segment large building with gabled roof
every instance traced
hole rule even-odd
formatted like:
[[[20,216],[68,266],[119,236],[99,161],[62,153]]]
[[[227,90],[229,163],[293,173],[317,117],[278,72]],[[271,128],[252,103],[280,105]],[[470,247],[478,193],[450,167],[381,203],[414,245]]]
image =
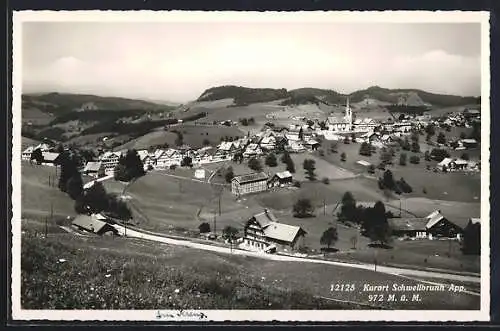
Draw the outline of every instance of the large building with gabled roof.
[[[241,195],[266,191],[268,187],[267,188],[268,175],[263,172],[256,173],[251,173],[237,176],[232,179],[231,184],[231,189],[232,193],[239,196]]]

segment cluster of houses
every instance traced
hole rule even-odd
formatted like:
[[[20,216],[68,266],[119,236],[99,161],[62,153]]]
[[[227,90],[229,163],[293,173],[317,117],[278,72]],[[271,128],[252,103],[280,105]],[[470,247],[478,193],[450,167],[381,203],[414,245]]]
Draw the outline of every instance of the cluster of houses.
[[[437,164],[437,169],[444,172],[449,171],[453,172],[454,171],[476,171],[480,170],[480,162],[468,160],[457,158],[445,158]]]
[[[31,161],[32,153],[37,150],[41,150],[42,157],[41,164],[46,165],[53,166],[57,164],[60,154],[60,153],[55,151],[54,147],[51,146],[45,143],[41,143],[35,146],[30,146],[25,149],[21,154],[21,159],[25,161]]]
[[[394,236],[402,238],[414,239],[428,239],[430,240],[443,238],[460,240],[468,227],[480,224],[480,218],[472,218],[463,221],[458,219],[452,221],[443,215],[439,209],[431,213],[427,216],[422,218],[392,218],[388,220],[389,225]]]

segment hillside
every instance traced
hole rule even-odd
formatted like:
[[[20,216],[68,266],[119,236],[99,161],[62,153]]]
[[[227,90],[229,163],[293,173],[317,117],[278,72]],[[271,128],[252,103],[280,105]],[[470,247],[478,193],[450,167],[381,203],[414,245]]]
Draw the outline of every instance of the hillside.
[[[425,104],[436,107],[448,107],[465,105],[478,102],[478,98],[474,97],[467,97],[451,95],[437,94],[432,93],[416,89],[388,89],[376,86],[373,86],[363,90],[356,91],[350,94],[350,100],[353,102],[360,102],[366,99],[374,99],[393,104],[397,104],[402,101],[404,103],[409,106],[422,106]]]
[[[232,86],[222,86],[210,88],[203,92],[197,101],[212,101],[224,99],[234,99],[234,105],[239,106],[262,102],[266,102],[283,99],[282,105],[295,105],[311,103],[318,104],[318,103],[333,104],[345,103],[347,96],[349,96],[351,102],[358,103],[368,99],[376,100],[379,102],[390,104],[401,104],[411,106],[424,106],[447,107],[458,106],[477,103],[480,98],[474,97],[467,97],[432,93],[416,89],[390,89],[374,86],[348,94],[342,94],[330,89],[302,88],[288,91],[284,89],[256,88],[250,88],[230,85]]]
[[[147,101],[114,97],[105,97],[93,95],[56,93],[49,93],[47,94],[36,94],[38,95],[26,94],[22,95],[22,109],[28,109],[33,108],[49,114],[58,114],[66,112],[82,110],[98,110],[102,109],[111,110],[130,110],[134,109],[153,110],[163,109],[169,106]]]

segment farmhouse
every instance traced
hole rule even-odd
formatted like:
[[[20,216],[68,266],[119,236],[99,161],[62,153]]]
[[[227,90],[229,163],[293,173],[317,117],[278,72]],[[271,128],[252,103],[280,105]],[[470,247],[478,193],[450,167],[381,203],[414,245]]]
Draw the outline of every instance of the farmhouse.
[[[21,159],[26,161],[30,161],[32,152],[34,151],[34,147],[33,146],[29,146],[22,152]]]
[[[366,118],[362,119],[356,119],[353,124],[354,124],[354,131],[359,132],[369,132],[374,130],[378,125],[378,123],[374,120],[370,118]]]
[[[105,152],[102,156],[101,154],[100,160],[102,163],[107,174],[115,172],[114,171],[114,170],[118,164],[120,158],[122,154],[119,152]]]
[[[424,218],[393,218],[388,220],[389,225],[394,235],[402,237],[406,237],[418,239],[426,238],[431,240],[435,238],[460,238],[463,232],[463,228],[455,223],[449,220],[441,214],[440,210],[436,210]]]
[[[298,153],[303,152],[306,150],[302,143],[299,141],[289,141],[289,143],[287,147],[286,145],[286,150],[293,153]]]
[[[285,250],[289,249],[294,250],[302,237],[303,239],[306,233],[301,227],[279,223],[275,216],[269,210],[264,210],[264,212],[255,215],[248,220],[245,226],[244,231],[243,246],[253,250],[269,252],[274,249],[280,249]]]
[[[76,229],[88,232],[91,232],[99,235],[108,234],[117,234],[117,230],[112,226],[106,222],[106,218],[100,214],[93,214],[91,215],[79,215],[73,220],[72,224]]]
[[[476,139],[463,139],[459,141],[459,144],[466,148],[474,148],[478,146],[478,143]]]
[[[260,142],[260,146],[263,150],[267,150],[270,151],[275,149],[276,145],[276,138],[272,135],[263,137]]]
[[[268,177],[265,173],[262,172],[258,173],[254,173],[237,176],[232,179],[231,184],[231,189],[232,193],[238,196],[251,193],[262,192],[267,190],[267,185]]]
[[[247,158],[261,155],[263,154],[262,150],[259,145],[255,143],[250,143],[246,148],[243,154],[243,156]]]
[[[292,184],[293,180],[293,178],[292,174],[288,171],[282,171],[284,172],[279,172],[277,173],[269,180],[268,185],[270,187],[281,187]]]
[[[104,176],[105,172],[104,166],[103,166],[102,162],[92,162],[92,161],[87,163],[82,172],[84,174],[96,178]]]
[[[228,142],[224,141],[220,143],[217,148],[218,148],[219,151],[226,153],[231,153],[235,151],[236,149],[236,148],[233,143],[234,142]]]
[[[454,171],[467,170],[471,164],[472,162],[466,161],[468,160],[450,158],[446,158],[437,164],[437,168],[442,171]]]
[[[46,165],[56,166],[58,163],[60,157],[60,153],[46,152],[44,152],[42,153],[43,157],[43,164]]]
[[[175,166],[180,166],[182,160],[182,156],[180,152],[180,151],[173,149],[169,149],[167,150],[163,150],[162,153],[158,153],[156,157],[156,166],[159,168],[167,168],[174,165]]]

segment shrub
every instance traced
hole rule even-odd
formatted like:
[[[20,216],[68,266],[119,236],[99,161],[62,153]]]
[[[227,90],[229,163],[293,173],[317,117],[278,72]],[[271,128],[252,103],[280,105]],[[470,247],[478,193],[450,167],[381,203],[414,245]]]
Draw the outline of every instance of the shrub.
[[[420,160],[420,158],[416,155],[414,155],[410,157],[410,163],[415,164],[419,164]]]
[[[329,178],[327,177],[323,177],[322,179],[322,183],[323,183],[327,185],[329,184]]]

